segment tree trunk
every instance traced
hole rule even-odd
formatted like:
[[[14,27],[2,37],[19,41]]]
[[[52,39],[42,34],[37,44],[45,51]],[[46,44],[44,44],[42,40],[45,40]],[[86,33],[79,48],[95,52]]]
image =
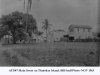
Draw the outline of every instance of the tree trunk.
[[[12,33],[13,35],[13,44],[16,44],[16,40],[15,31],[14,29]]]
[[[16,39],[17,38],[13,37],[13,44],[16,44]]]

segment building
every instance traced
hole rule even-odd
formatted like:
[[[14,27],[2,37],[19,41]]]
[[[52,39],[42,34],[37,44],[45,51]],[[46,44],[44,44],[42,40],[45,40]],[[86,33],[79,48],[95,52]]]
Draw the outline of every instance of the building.
[[[61,37],[62,39],[65,34],[65,31],[60,29],[59,30],[55,30],[54,33],[54,41],[61,41]]]
[[[47,34],[47,41],[50,42],[54,42],[54,31],[49,31]]]
[[[58,30],[54,30],[49,32],[48,36],[48,40],[49,42],[60,41],[63,36],[64,34],[65,36],[65,31],[60,29]]]
[[[14,43],[13,42],[12,36],[8,35],[7,35],[3,36],[3,37],[0,41],[2,45],[6,45]]]
[[[92,38],[92,27],[91,27],[87,25],[70,25],[68,29],[68,35],[74,37],[74,39],[83,39]]]

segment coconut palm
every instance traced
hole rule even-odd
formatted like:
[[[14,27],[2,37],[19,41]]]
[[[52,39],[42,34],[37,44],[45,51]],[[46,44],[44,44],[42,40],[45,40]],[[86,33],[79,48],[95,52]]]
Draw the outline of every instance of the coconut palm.
[[[43,23],[42,21],[43,25],[42,27],[46,32],[46,40],[47,42],[48,32],[51,25],[52,27],[51,23],[50,25],[48,19],[45,19]]]

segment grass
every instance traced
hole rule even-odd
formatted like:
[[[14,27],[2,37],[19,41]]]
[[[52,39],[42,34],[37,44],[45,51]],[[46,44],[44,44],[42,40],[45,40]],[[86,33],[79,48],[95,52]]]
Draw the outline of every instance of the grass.
[[[21,46],[16,47],[16,46],[11,49],[12,48],[8,47],[12,50],[7,49],[9,50],[7,50],[3,51],[3,55],[7,58],[6,61],[7,63],[8,61],[11,66],[95,66],[99,65],[97,63],[97,55],[96,53],[97,49],[96,44],[92,43],[94,44],[88,43],[73,43],[75,44],[71,43],[40,43],[42,44],[30,45],[24,46],[24,45],[20,47]]]
[[[10,64],[12,66],[26,66],[26,65],[23,61],[22,63],[21,56],[20,58],[18,54],[11,54],[14,52],[7,51],[3,51],[3,54],[6,58],[6,62]]]

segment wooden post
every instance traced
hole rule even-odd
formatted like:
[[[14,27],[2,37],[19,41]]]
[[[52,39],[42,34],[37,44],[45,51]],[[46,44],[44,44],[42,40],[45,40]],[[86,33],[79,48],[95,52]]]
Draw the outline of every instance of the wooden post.
[[[29,10],[29,6],[27,6],[27,11],[26,22],[26,33],[27,31],[28,24],[28,20]]]
[[[100,0],[98,0],[98,33],[100,29]],[[98,47],[97,54],[97,63],[99,67],[100,63],[100,61],[99,63],[100,59],[100,49],[99,45],[100,43],[98,43]]]

